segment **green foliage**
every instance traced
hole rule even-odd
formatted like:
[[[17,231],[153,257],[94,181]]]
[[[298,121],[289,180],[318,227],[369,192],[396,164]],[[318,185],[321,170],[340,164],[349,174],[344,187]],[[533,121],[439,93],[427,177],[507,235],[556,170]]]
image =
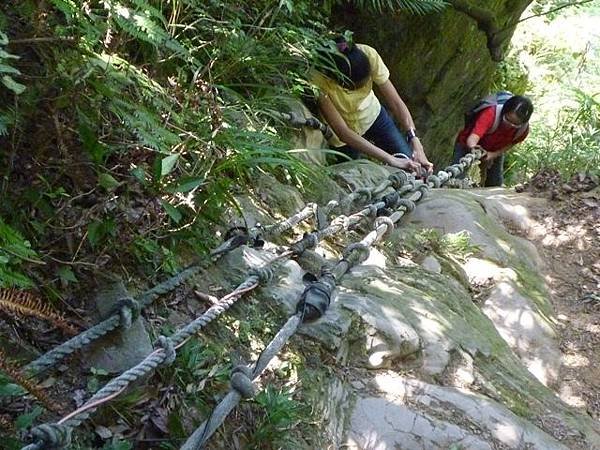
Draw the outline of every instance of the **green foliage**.
[[[10,172],[26,172],[24,166],[8,169],[8,192],[15,192],[10,201],[1,206],[3,213],[17,209],[24,234],[33,242],[45,242],[44,234],[64,226],[56,213],[69,198],[77,198],[83,193],[76,181],[89,178],[89,172],[77,177],[78,167],[90,167],[96,177],[91,184],[97,187],[98,207],[86,214],[73,233],[78,241],[85,235],[81,256],[85,251],[111,253],[117,258],[134,257],[145,269],[174,271],[179,245],[200,252],[213,242],[207,234],[207,223],[218,222],[225,207],[235,202],[233,191],[252,185],[255,174],[265,171],[296,184],[318,176],[289,150],[288,133],[272,120],[273,110],[288,110],[289,98],[307,93],[311,57],[326,29],[323,16],[306,2],[275,3],[268,1],[244,2],[234,7],[222,1],[203,2],[154,0],[90,1],[84,8],[72,0],[53,0],[45,5],[42,14],[34,4],[23,3],[11,13],[24,23],[37,23],[35,18],[44,15],[43,30],[30,31],[30,35],[45,34],[52,44],[40,43],[32,61],[25,62],[44,76],[32,77],[31,96],[21,96],[20,119],[12,145],[14,154],[23,154],[22,165],[33,159],[40,164],[36,176],[45,185],[11,186]],[[152,211],[145,232],[123,223],[123,219],[140,196],[160,207]],[[65,164],[57,170],[45,165],[50,152],[38,144],[40,140],[59,154],[50,157],[63,161],[65,154],[79,165],[68,171]],[[36,138],[28,131],[35,122],[45,136]],[[117,207],[104,208],[111,197],[119,199]],[[116,251],[125,237],[128,254]],[[0,111],[0,117],[10,117],[9,110]]]
[[[297,444],[296,438],[289,433],[292,429],[306,417],[307,413],[306,408],[303,404],[293,398],[293,391],[286,389],[277,389],[269,385],[255,397],[255,403],[261,408],[254,431],[249,438],[249,442],[248,446],[251,448],[261,448],[265,443],[269,443],[269,448],[294,448],[294,444]]]
[[[2,30],[2,25],[0,22],[0,79],[3,90],[7,90],[16,95],[22,94],[25,89],[25,86],[15,81],[14,77],[17,77],[21,72],[13,66],[12,62],[20,57],[5,50],[9,42],[9,38]],[[14,123],[14,113],[10,110],[4,110],[4,108],[0,108],[0,136],[8,134],[8,127]]]
[[[26,394],[26,392],[21,386],[12,382],[11,378],[7,376],[0,371],[0,399],[7,397],[9,397]]]
[[[566,178],[577,172],[584,172],[588,171],[598,173],[600,166],[600,94],[590,95],[580,90],[574,90],[575,103],[562,109],[558,115],[557,127],[539,127],[533,128],[531,137],[515,150],[507,161],[507,170],[513,181],[522,181],[542,169],[556,169]]]
[[[113,438],[111,442],[105,444],[102,448],[102,450],[131,450],[133,449],[133,445],[131,443],[114,438]]]
[[[31,287],[32,283],[28,276],[22,270],[23,264],[28,261],[39,263],[37,253],[32,249],[29,241],[25,239],[18,231],[8,225],[0,217],[0,287],[19,287],[24,288]]]
[[[564,178],[569,178],[576,172],[597,171],[600,163],[600,115],[598,86],[600,82],[600,72],[597,65],[600,60],[600,48],[594,36],[600,11],[586,4],[579,8],[565,8],[543,18],[523,22],[517,30],[513,49],[505,65],[500,68],[497,78],[507,80],[506,84],[521,82],[524,64],[530,81],[527,95],[531,96],[535,109],[532,117],[530,134],[526,141],[507,154],[505,165],[507,183],[513,183],[525,181],[541,169],[558,170]],[[540,2],[532,7],[532,13],[549,10],[566,2]]]
[[[495,71],[493,83],[491,91],[496,91],[507,90],[515,94],[522,95],[530,91],[532,87],[527,69],[517,57],[511,54],[498,64]]]

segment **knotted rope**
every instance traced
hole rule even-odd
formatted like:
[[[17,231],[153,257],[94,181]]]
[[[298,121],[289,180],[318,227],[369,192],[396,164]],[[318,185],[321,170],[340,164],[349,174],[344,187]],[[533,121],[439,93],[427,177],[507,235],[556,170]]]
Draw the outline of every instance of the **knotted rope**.
[[[83,348],[114,330],[121,327],[126,329],[137,316],[140,310],[148,306],[157,298],[173,290],[201,271],[201,266],[191,266],[172,277],[140,295],[137,299],[125,299],[119,303],[119,308],[111,316],[74,337],[59,345],[25,366],[24,371],[32,375],[38,374],[52,367],[69,355]]]
[[[54,424],[43,424],[32,429],[32,436],[35,442],[21,450],[61,448],[69,444],[71,430],[77,427],[103,404],[121,394],[130,384],[151,374],[158,367],[162,365],[169,365],[176,359],[176,350],[182,346],[195,334],[230,308],[245,293],[256,288],[261,283],[267,283],[273,278],[273,272],[270,266],[266,265],[262,267],[250,269],[247,278],[233,291],[221,299],[204,312],[201,316],[178,330],[170,337],[160,336],[155,345],[155,350],[135,366],[129,369],[110,381],[98,391],[83,405]],[[268,265],[292,254],[288,252],[278,256],[267,263]]]
[[[225,420],[230,413],[239,403],[242,398],[250,398],[254,396],[255,390],[253,383],[264,371],[272,360],[280,351],[290,338],[297,330],[302,321],[301,312],[290,317],[263,351],[251,370],[236,368],[232,374],[230,390],[213,410],[208,419],[199,427],[193,433],[179,450],[194,450],[202,448],[212,435]]]

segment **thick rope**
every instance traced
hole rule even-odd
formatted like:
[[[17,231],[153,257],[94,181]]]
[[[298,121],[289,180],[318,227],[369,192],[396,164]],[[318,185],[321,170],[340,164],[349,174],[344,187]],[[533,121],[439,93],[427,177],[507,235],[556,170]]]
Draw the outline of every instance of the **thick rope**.
[[[31,432],[37,441],[23,449],[61,448],[68,445],[67,438],[73,428],[77,427],[103,404],[119,395],[132,383],[149,375],[159,366],[172,364],[176,356],[176,350],[182,346],[195,334],[230,308],[245,293],[256,288],[261,282],[265,283],[271,280],[273,276],[272,269],[267,266],[259,268],[254,268],[249,271],[249,276],[233,291],[225,296],[194,321],[177,331],[169,338],[163,336],[159,337],[155,350],[142,361],[110,381],[98,391],[83,405],[75,411],[66,416],[55,424],[44,424],[34,428]],[[290,251],[273,259],[267,265],[290,255]]]
[[[254,366],[250,374],[245,374],[239,370],[234,373],[236,380],[231,389],[221,401],[213,410],[208,420],[206,421],[198,428],[194,432],[183,445],[179,450],[196,450],[202,448],[212,435],[224,421],[229,414],[239,403],[242,398],[250,392],[248,388],[264,371],[268,366],[271,361],[280,351],[290,338],[297,330],[302,321],[301,313],[298,313],[290,317],[280,330],[263,351]]]
[[[135,316],[136,310],[142,309],[150,304],[160,296],[165,294],[173,290],[195,275],[201,270],[201,266],[191,266],[172,277],[140,295],[136,300],[138,306],[130,306],[126,304],[121,308],[106,319],[65,342],[59,345],[25,366],[24,371],[32,375],[38,374],[52,367],[74,352],[83,348],[114,330],[120,327],[127,328],[131,322],[126,319]]]
[[[394,195],[394,203],[406,201],[399,196],[411,191],[411,186],[402,186],[407,179],[405,175],[400,182],[397,180],[393,182],[389,179],[379,185],[374,191],[381,193],[390,187],[396,186],[394,193],[386,195],[381,201],[368,204],[361,210],[349,216],[342,215],[338,216],[332,220],[329,226],[321,230],[306,234],[301,239],[290,246],[290,250],[297,255],[302,254],[305,250],[313,248],[324,238],[334,235],[342,231],[346,231],[366,219],[374,219],[378,211],[385,207],[390,207],[391,196]],[[390,179],[396,179],[397,175],[392,173]]]
[[[84,405],[55,424],[45,424],[35,428],[32,433],[37,440],[21,450],[40,450],[46,448],[60,448],[70,443],[71,428],[77,426],[91,414],[99,405],[121,393],[130,383],[150,373],[161,364],[169,364],[175,359],[175,350],[186,342],[190,337],[232,305],[244,292],[257,286],[259,282],[270,278],[272,274],[264,272],[252,274],[234,291],[208,310],[200,317],[177,332],[170,338],[160,337],[158,348],[140,363],[111,381],[99,391]],[[413,210],[416,202],[420,201],[430,187],[439,187],[451,178],[457,176],[483,155],[477,151],[461,159],[460,163],[452,166],[429,177],[426,184],[411,179],[409,185],[412,195],[407,199],[394,198],[380,202],[382,207],[394,205],[397,209],[388,217],[379,217],[374,224],[374,229],[359,242],[348,245],[343,252],[343,258],[339,260],[331,274],[338,281],[349,269],[365,260],[369,254],[369,248],[378,241],[388,236],[404,214]],[[182,450],[201,448],[239,402],[241,398],[248,398],[254,394],[253,380],[259,377],[272,359],[296,331],[305,312],[301,311],[290,318],[265,349],[255,364],[250,375],[247,370],[236,370],[232,375],[232,389],[217,406],[207,421],[193,433],[183,446]],[[349,226],[351,216],[333,224],[317,233],[330,233],[333,228]],[[373,204],[353,215],[357,220],[373,214]],[[396,188],[401,188],[404,181],[390,177],[390,183]],[[110,317],[122,322],[123,314]],[[372,197],[369,191],[368,198]]]

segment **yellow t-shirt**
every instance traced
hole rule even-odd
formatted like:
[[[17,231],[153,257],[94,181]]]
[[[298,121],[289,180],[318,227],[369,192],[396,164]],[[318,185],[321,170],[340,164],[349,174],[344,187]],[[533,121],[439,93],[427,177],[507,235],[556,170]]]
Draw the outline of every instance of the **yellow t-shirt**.
[[[385,83],[389,78],[389,71],[377,51],[368,45],[356,44],[357,48],[363,51],[369,60],[371,70],[368,82],[363,86],[355,90],[345,89],[335,81],[318,72],[315,73],[312,79],[313,84],[325,95],[330,99],[348,126],[359,135],[363,135],[375,121],[381,110],[381,105],[374,93],[372,87],[373,83],[379,85]],[[329,142],[335,147],[346,145],[334,134]]]

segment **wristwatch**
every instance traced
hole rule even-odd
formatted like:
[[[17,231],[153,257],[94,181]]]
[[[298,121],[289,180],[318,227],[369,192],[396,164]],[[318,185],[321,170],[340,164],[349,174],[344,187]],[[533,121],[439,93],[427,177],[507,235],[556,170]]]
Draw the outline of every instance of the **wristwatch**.
[[[409,128],[409,129],[406,133],[406,139],[409,144],[413,139],[417,137],[416,132],[417,131],[413,128]]]

